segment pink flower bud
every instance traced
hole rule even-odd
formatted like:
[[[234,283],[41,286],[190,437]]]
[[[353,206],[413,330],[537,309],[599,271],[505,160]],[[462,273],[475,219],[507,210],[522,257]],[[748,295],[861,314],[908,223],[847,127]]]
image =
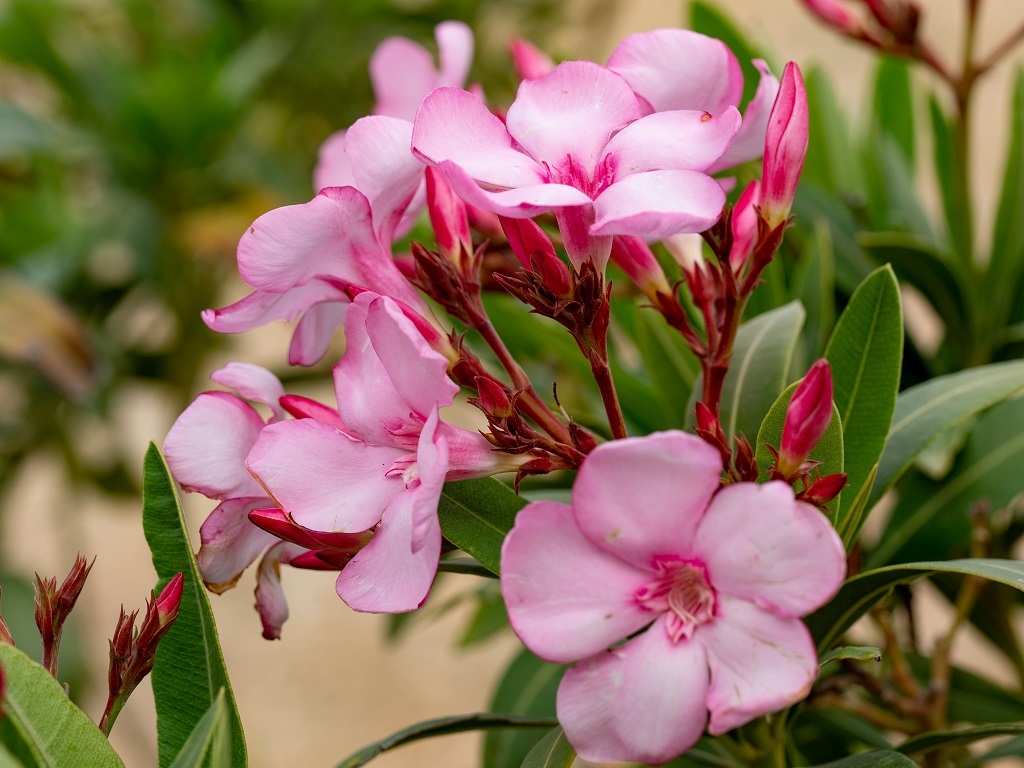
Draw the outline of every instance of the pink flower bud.
[[[729,257],[730,265],[737,274],[753,252],[758,236],[758,223],[756,207],[760,200],[760,185],[755,179],[742,192],[732,212],[731,226],[733,234],[733,243]]]
[[[612,242],[611,258],[646,295],[653,296],[658,293],[671,294],[671,288],[661,267],[648,245],[641,238],[633,236],[615,236]]]
[[[466,204],[452,190],[438,170],[428,166],[426,170],[426,192],[428,213],[440,251],[457,263],[461,263],[465,255],[473,252]]]
[[[799,67],[791,61],[786,65],[780,84],[780,89],[770,115],[766,136],[761,185],[761,213],[771,227],[776,227],[784,221],[789,214],[806,154],[808,142],[808,111],[805,88]]]
[[[167,626],[176,619],[183,594],[183,573],[177,573],[168,583],[157,598],[155,604],[156,613],[161,629]]]
[[[542,78],[554,69],[554,63],[549,57],[527,41],[519,38],[514,38],[508,47],[515,68],[521,80],[534,80]]]
[[[839,0],[803,0],[804,5],[815,15],[825,23],[841,32],[848,34],[857,34],[861,28],[860,22]]]
[[[476,381],[479,397],[480,405],[486,414],[500,419],[507,418],[512,415],[513,411],[510,399],[502,386],[494,380],[486,377],[477,377]]]
[[[793,394],[787,410],[776,469],[783,477],[790,478],[795,474],[825,433],[831,420],[833,388],[828,360],[820,359],[810,369]]]
[[[536,223],[529,219],[514,219],[499,217],[503,229],[513,251],[525,269],[539,274],[546,288],[554,295],[560,297],[568,296],[571,291],[571,281],[568,268],[557,256],[553,245],[549,237]]]

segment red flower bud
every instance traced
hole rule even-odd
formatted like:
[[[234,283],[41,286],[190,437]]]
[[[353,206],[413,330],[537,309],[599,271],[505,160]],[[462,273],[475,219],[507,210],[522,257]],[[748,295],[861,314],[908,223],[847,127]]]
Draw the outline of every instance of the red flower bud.
[[[484,377],[477,377],[476,382],[481,408],[489,416],[499,419],[506,419],[512,415],[513,411],[510,399],[502,386],[492,379]]]
[[[847,473],[837,473],[822,477],[813,482],[801,496],[802,500],[817,506],[823,506],[840,494],[847,484]]]
[[[426,170],[426,193],[428,214],[441,252],[457,263],[461,264],[465,254],[472,255],[473,251],[469,228],[466,203],[455,194],[438,170],[428,166]]]
[[[514,219],[499,217],[503,229],[513,251],[525,269],[540,274],[544,287],[557,297],[565,297],[570,294],[572,287],[569,271],[565,264],[557,257],[553,244],[548,236],[536,223],[529,219]]]
[[[155,601],[155,612],[161,629],[165,628],[176,619],[183,594],[183,573],[178,573],[167,584]]]
[[[776,469],[783,477],[790,478],[795,474],[825,433],[831,420],[833,389],[829,363],[822,358],[814,364],[793,394],[787,410]]]
[[[761,184],[761,206],[762,214],[770,227],[774,228],[783,222],[789,214],[806,154],[808,142],[808,110],[805,87],[799,68],[795,63],[789,62],[784,69],[779,91],[770,115],[766,135]]]

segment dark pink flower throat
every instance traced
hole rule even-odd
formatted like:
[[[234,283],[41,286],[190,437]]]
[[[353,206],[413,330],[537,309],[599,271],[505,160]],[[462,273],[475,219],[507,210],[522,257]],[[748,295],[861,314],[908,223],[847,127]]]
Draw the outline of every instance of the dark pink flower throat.
[[[690,637],[696,627],[713,619],[716,604],[715,591],[709,583],[706,566],[699,560],[670,557],[656,557],[655,564],[657,574],[654,579],[636,593],[636,599],[645,609],[667,614],[666,628],[674,643]]]

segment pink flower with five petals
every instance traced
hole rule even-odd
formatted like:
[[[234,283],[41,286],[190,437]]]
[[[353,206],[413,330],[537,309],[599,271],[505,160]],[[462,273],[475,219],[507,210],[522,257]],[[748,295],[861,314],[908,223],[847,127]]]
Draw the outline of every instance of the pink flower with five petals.
[[[586,759],[661,763],[688,750],[705,731],[722,734],[761,715],[786,707],[806,696],[819,670],[814,644],[800,617],[823,605],[839,588],[846,569],[842,542],[826,518],[816,508],[796,500],[787,483],[739,483],[718,490],[722,466],[719,452],[693,435],[667,431],[640,438],[617,440],[598,447],[585,459],[573,488],[571,505],[540,501],[523,508],[503,545],[501,585],[512,626],[529,649],[542,658],[557,663],[577,662],[564,676],[557,695],[558,718],[574,748]]]

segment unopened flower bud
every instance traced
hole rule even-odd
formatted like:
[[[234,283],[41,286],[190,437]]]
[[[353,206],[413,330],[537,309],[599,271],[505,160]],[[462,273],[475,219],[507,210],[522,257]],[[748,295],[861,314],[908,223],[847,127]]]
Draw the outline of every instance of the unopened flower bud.
[[[76,558],[75,563],[59,589],[56,585],[56,578],[43,578],[36,574],[35,591],[35,621],[41,635],[43,664],[56,679],[57,675],[57,663],[63,626],[80,595],[92,566],[79,554]]]
[[[699,233],[682,233],[667,237],[662,241],[672,257],[685,272],[704,269],[703,239]]]
[[[514,253],[527,271],[535,272],[540,275],[545,288],[558,297],[567,297],[572,289],[570,275],[567,267],[556,255],[554,246],[548,236],[536,223],[529,219],[514,219],[499,217],[504,232]]]
[[[795,63],[790,62],[786,65],[780,84],[780,88],[770,115],[766,136],[760,195],[762,215],[772,229],[782,223],[789,215],[808,147],[808,111],[805,87],[799,68]]]
[[[825,23],[839,31],[848,34],[855,34],[860,31],[861,25],[857,18],[838,0],[803,0],[804,5],[815,15]]]
[[[519,38],[514,38],[509,46],[509,50],[513,64],[521,80],[534,80],[539,79],[550,73],[554,66],[553,61],[531,43]]]
[[[796,473],[825,433],[831,420],[833,388],[828,360],[821,359],[814,364],[796,389],[789,404],[782,434],[776,469],[783,477],[790,478]]]
[[[471,256],[473,252],[466,204],[454,192],[437,169],[427,166],[426,171],[426,193],[428,213],[441,252],[460,265],[467,255]]]
[[[837,473],[822,477],[814,481],[801,496],[802,500],[819,507],[823,506],[840,494],[847,484],[847,473]]]
[[[758,216],[756,208],[760,201],[760,183],[754,179],[742,192],[732,212],[731,225],[733,236],[733,242],[729,257],[730,265],[737,274],[750,257],[757,242],[758,234]]]
[[[160,628],[163,629],[176,619],[183,594],[183,574],[178,572],[168,583],[157,598],[155,604],[156,614]]]
[[[645,294],[653,298],[657,293],[670,294],[671,289],[665,274],[650,248],[643,239],[633,236],[615,236],[612,242],[611,258]]]
[[[484,377],[477,377],[476,382],[481,408],[487,415],[499,419],[506,419],[512,415],[513,411],[511,402],[504,388],[493,379]]]

